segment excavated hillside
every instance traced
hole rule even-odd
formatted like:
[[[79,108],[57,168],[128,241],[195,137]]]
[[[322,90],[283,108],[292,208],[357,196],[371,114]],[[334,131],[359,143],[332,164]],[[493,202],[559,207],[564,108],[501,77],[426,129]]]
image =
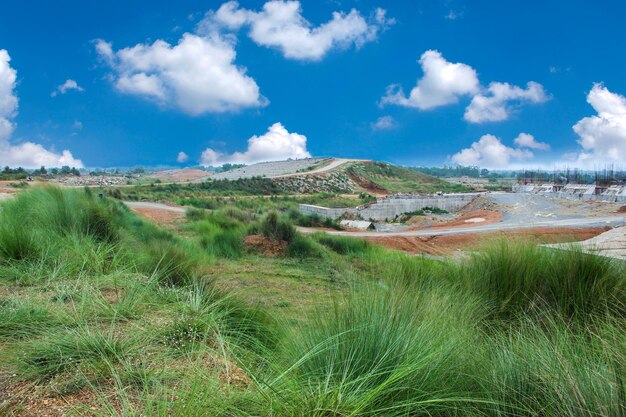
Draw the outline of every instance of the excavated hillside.
[[[364,192],[377,195],[381,195],[401,193],[433,193],[439,191],[447,192],[458,191],[468,191],[464,187],[446,182],[433,177],[404,168],[385,163],[359,160],[339,160],[335,159],[324,163],[320,169],[275,177],[270,177],[284,192],[305,194],[319,192],[350,193]]]

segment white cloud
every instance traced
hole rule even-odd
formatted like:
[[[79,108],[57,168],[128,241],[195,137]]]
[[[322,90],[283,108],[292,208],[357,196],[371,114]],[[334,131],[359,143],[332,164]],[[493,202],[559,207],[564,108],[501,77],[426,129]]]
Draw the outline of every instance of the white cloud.
[[[79,120],[75,120],[72,125],[72,129],[75,130],[82,130],[83,128],[83,123]]]
[[[509,166],[512,159],[517,160],[521,160],[531,158],[535,155],[530,151],[525,149],[512,148],[505,145],[496,137],[487,133],[479,139],[479,141],[472,143],[471,147],[462,150],[451,157],[452,161],[460,165],[469,166],[476,166],[488,168],[505,168]]]
[[[17,96],[13,93],[16,83],[17,75],[15,70],[10,65],[11,58],[6,50],[0,48],[0,142],[9,138],[14,128],[14,124],[10,121],[17,114],[18,102]]]
[[[588,94],[587,101],[598,114],[583,118],[574,125],[573,129],[580,138],[578,142],[583,149],[578,155],[577,161],[588,166],[595,164],[616,163],[624,164],[626,160],[626,97],[610,91],[600,83],[596,83]]]
[[[300,60],[318,60],[334,49],[344,49],[354,45],[358,48],[367,43],[375,40],[380,32],[395,23],[395,19],[387,19],[385,10],[378,8],[368,22],[355,8],[348,13],[333,12],[332,17],[328,22],[315,27],[302,16],[302,8],[299,1],[290,1],[276,0],[266,2],[259,12],[243,8],[235,1],[224,3],[217,11],[208,13],[198,26],[200,33],[212,33],[221,29],[238,30],[244,26],[249,26],[249,37],[259,45],[279,49],[286,58]]]
[[[525,133],[520,133],[517,138],[514,139],[514,143],[522,148],[528,148],[540,150],[550,150],[550,145],[546,143],[542,142],[537,142],[534,137],[535,136]]]
[[[200,164],[207,166],[217,166],[222,165],[227,162],[220,162],[224,154],[220,152],[214,150],[210,148],[206,148],[202,153],[200,159]]]
[[[78,85],[76,81],[71,79],[67,79],[64,83],[60,85],[51,93],[51,97],[54,97],[60,94],[62,95],[67,93],[69,91],[74,90],[79,92],[83,92],[84,88]]]
[[[474,96],[470,104],[466,109],[464,116],[465,120],[475,123],[489,122],[507,120],[515,106],[524,103],[542,103],[549,99],[541,84],[532,81],[527,83],[526,89],[516,86],[499,82],[492,82],[485,92]]]
[[[201,155],[201,164],[214,166],[221,165],[225,163],[241,163],[250,164],[267,161],[276,161],[290,159],[295,159],[310,158],[311,156],[306,147],[307,137],[297,133],[291,133],[280,123],[276,123],[269,127],[267,132],[260,136],[252,136],[248,141],[248,149],[244,152],[236,152],[230,155],[221,153],[208,147]]]
[[[460,97],[476,94],[479,90],[479,83],[476,71],[471,67],[462,63],[452,63],[446,60],[438,50],[427,50],[421,57],[419,61],[424,73],[423,77],[418,80],[417,84],[411,91],[407,98],[399,85],[392,85],[387,88],[387,93],[382,99],[381,104],[392,104],[426,110],[458,102]]]
[[[177,162],[182,163],[186,162],[188,160],[188,156],[184,151],[183,153],[182,151],[178,153],[177,158]]]
[[[11,144],[9,140],[14,128],[13,118],[17,115],[18,99],[14,92],[16,84],[16,70],[10,66],[11,58],[6,50],[0,50],[0,166],[20,166],[26,168],[38,167],[42,165],[51,166],[58,166],[67,165],[75,167],[83,167],[82,161],[74,158],[69,150],[64,150],[61,154],[45,149],[42,145],[30,142],[19,144]]]
[[[458,102],[460,98],[467,96],[473,98],[466,108],[464,116],[465,120],[474,123],[506,120],[515,109],[522,104],[533,103],[542,103],[549,99],[542,85],[532,81],[527,83],[526,89],[506,83],[493,82],[486,88],[481,87],[476,70],[464,63],[453,63],[446,60],[438,50],[427,50],[421,57],[419,61],[424,74],[418,81],[407,97],[399,84],[393,84],[387,87],[386,93],[381,100],[380,105],[391,104],[423,110],[428,110]]]
[[[115,51],[110,43],[100,40],[96,40],[96,49],[103,61],[114,70],[113,82],[117,90],[123,93],[140,96],[154,101],[163,106],[174,106],[191,115],[199,115],[205,113],[235,111],[243,108],[260,107],[267,104],[267,100],[260,95],[259,88],[254,79],[246,75],[246,68],[235,66],[236,53],[232,42],[216,34],[203,37],[186,32],[175,46],[159,39],[151,44],[141,44]]]
[[[4,144],[0,144],[0,166],[20,166],[26,168],[37,168],[41,166],[54,167],[58,167],[66,165],[72,167],[81,168],[84,166],[81,160],[75,159],[69,150],[63,150],[60,154],[45,148],[39,144],[28,142],[16,145],[12,145],[5,142]]]
[[[397,127],[397,123],[393,117],[391,116],[381,116],[374,122],[371,125],[372,130],[378,131],[381,130],[389,130],[393,129]]]

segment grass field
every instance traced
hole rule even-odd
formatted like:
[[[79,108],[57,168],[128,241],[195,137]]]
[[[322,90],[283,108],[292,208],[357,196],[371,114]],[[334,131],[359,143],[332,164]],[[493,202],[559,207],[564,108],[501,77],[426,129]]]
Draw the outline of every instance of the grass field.
[[[32,187],[0,205],[0,415],[199,416],[621,416],[626,413],[626,270],[624,263],[576,252],[555,251],[502,240],[479,250],[463,263],[412,257],[355,240],[321,234],[302,236],[291,226],[295,215],[270,199],[259,211],[255,196],[242,205],[218,204],[213,211],[193,210],[170,231],[141,220],[119,202],[84,190]],[[243,239],[252,234],[282,245],[284,251],[274,256],[250,252]]]

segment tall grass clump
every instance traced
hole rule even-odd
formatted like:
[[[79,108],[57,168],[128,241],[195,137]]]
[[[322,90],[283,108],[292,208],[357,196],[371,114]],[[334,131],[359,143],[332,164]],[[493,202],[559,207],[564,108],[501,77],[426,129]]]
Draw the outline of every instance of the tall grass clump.
[[[472,333],[473,324],[480,319],[481,309],[474,299],[442,293],[411,294],[403,291],[390,291],[378,286],[369,286],[354,293],[335,305],[332,311],[318,316],[285,337],[283,344],[283,363],[286,369],[269,386],[278,398],[276,415],[338,416],[343,415],[361,416],[454,415],[462,408],[471,416],[479,401],[471,395],[482,361],[480,355],[484,348],[478,334]]]
[[[324,252],[322,246],[310,237],[301,234],[297,234],[292,240],[287,247],[287,251],[289,256],[295,258],[318,258],[322,257]]]
[[[489,338],[489,349],[490,377],[481,381],[481,388],[490,406],[484,409],[486,414],[497,416],[521,416],[528,417],[541,415],[550,416],[622,416],[626,410],[626,360],[623,324],[611,319],[594,324],[594,329],[576,329],[560,318],[544,317],[541,322],[527,318],[508,334],[497,332]]]
[[[258,231],[264,236],[279,241],[283,241],[290,242],[296,235],[296,231],[293,225],[288,220],[283,218],[275,211],[269,211],[261,220],[258,226]]]
[[[349,237],[333,236],[322,233],[316,233],[313,238],[321,244],[329,248],[335,252],[342,255],[350,255],[354,256],[367,255],[372,248],[371,244],[367,241],[363,239],[357,239]]]
[[[177,354],[185,354],[197,349],[210,348],[220,352],[238,356],[246,355],[246,351],[264,353],[276,343],[276,330],[269,315],[260,309],[243,303],[231,295],[225,294],[215,289],[210,283],[195,281],[192,285],[179,291],[177,307],[178,315],[172,323],[162,331],[162,341],[173,349]]]
[[[33,303],[27,300],[23,300],[16,298],[9,298],[0,300],[0,340],[7,339],[23,339],[37,334],[41,332],[46,328],[50,328],[61,323],[59,319],[50,309],[45,306]]]
[[[71,235],[83,237],[89,237],[97,241],[111,243],[116,241],[118,237],[117,233],[120,223],[122,209],[114,202],[96,197],[88,190],[64,190],[54,187],[38,187],[19,194],[13,199],[4,203],[0,217],[2,226],[0,230],[0,247],[5,259],[21,259],[30,255],[35,255],[42,250],[42,244],[51,239],[58,239]]]
[[[84,366],[95,366],[121,362],[123,358],[129,355],[136,346],[132,340],[126,339],[116,334],[113,328],[106,330],[84,325],[76,328],[46,332],[44,336],[29,343],[22,345],[22,350],[17,359],[17,366],[24,376],[34,379],[52,377],[71,370],[77,371]]]
[[[200,220],[191,222],[187,228],[195,233],[199,238],[199,245],[210,255],[217,258],[229,258],[233,259],[241,257],[244,251],[243,241],[246,231],[245,226],[237,219],[230,217],[223,213],[205,213]]]
[[[493,305],[496,314],[504,318],[531,312],[537,309],[549,309],[569,318],[584,318],[594,314],[610,313],[621,317],[625,317],[626,283],[626,269],[624,265],[609,258],[584,253],[579,250],[563,251],[522,244],[512,244],[502,241],[474,255],[469,262],[464,262],[457,272],[453,272],[451,279],[459,279],[466,289],[484,297],[486,303]]]

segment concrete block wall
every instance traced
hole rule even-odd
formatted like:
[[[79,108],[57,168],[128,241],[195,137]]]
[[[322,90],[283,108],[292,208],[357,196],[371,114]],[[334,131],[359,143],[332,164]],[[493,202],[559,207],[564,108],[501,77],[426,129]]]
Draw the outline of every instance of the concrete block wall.
[[[346,213],[357,215],[366,220],[373,220],[377,221],[392,220],[396,217],[406,213],[423,209],[425,207],[430,207],[437,208],[449,211],[456,211],[464,207],[476,197],[480,193],[461,193],[457,194],[431,195],[406,195],[389,197],[367,205],[354,208],[329,208],[311,205],[300,204],[300,212],[306,214],[317,214],[324,217],[337,218]]]

